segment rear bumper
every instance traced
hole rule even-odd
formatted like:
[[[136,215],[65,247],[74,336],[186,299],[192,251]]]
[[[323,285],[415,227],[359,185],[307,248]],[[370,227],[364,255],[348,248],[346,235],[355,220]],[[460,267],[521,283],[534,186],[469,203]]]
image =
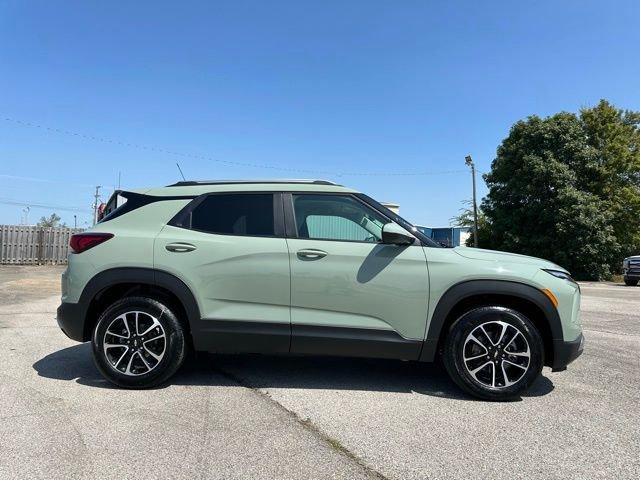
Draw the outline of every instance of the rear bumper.
[[[84,312],[80,304],[63,302],[57,309],[57,322],[62,331],[71,339],[80,342],[84,342]]]
[[[624,278],[627,279],[636,280],[640,279],[640,271],[626,271],[628,272],[624,273]]]
[[[565,370],[568,365],[581,355],[584,349],[584,336],[581,334],[575,341],[553,340],[554,348],[553,363],[551,366],[553,371],[560,371]]]

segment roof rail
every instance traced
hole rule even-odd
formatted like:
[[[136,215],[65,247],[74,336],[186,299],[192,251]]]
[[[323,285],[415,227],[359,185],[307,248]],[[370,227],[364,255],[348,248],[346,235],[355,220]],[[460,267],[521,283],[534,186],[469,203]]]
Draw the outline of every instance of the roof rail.
[[[211,180],[199,181],[201,180],[180,181],[173,184],[167,185],[167,187],[191,186],[210,185],[244,184],[310,184],[323,185],[342,186],[333,182],[325,180],[306,180],[284,179],[279,179],[275,180]]]

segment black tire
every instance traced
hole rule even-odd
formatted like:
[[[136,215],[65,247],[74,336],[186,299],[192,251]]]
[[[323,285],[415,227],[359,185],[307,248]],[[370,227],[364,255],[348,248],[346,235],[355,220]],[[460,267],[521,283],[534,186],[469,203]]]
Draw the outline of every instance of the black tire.
[[[627,286],[637,286],[639,281],[638,279],[634,279],[624,278],[624,281]]]
[[[158,300],[145,297],[126,297],[114,303],[103,312],[96,325],[92,339],[92,346],[94,361],[99,371],[107,380],[120,387],[134,389],[152,388],[168,380],[180,367],[184,361],[186,352],[186,345],[184,329],[172,309]],[[135,334],[131,321],[136,318],[135,313],[129,313],[126,317],[128,334],[124,333],[122,315],[128,312],[141,312],[140,318],[146,327],[156,324],[156,328],[147,335],[153,339],[145,341],[144,349],[141,345],[146,338]],[[115,356],[110,359],[104,348],[105,334],[109,344],[120,342],[127,342],[131,344],[108,348],[109,354],[123,352],[123,359],[129,374],[122,372],[123,365],[118,364],[118,369],[114,368]],[[112,333],[119,329],[123,337],[119,337],[107,332],[108,327]],[[162,348],[161,360],[157,360],[150,355],[155,352],[159,357]],[[136,341],[135,348],[132,343],[134,337]],[[131,363],[126,361],[133,356]],[[131,338],[124,338],[127,334]],[[147,356],[147,360],[140,357]],[[164,338],[160,337],[164,332]],[[139,352],[130,353],[135,350]]]
[[[481,399],[496,401],[514,400],[531,385],[541,373],[544,361],[544,348],[542,338],[533,323],[526,317],[515,310],[498,306],[487,306],[470,310],[459,318],[451,327],[447,336],[443,356],[443,362],[448,373],[455,383],[466,392]],[[523,337],[528,345],[529,357],[517,356],[517,346],[524,346]],[[479,335],[485,346],[468,339],[472,332]],[[504,339],[501,347],[497,340],[504,327]],[[480,367],[484,361],[486,366],[477,371],[475,377],[470,371]],[[482,335],[480,325],[485,326],[488,336]],[[510,361],[521,364],[517,369]],[[478,355],[477,361],[468,359]],[[486,383],[481,382],[482,376],[486,377]],[[476,353],[470,353],[471,349],[476,349]],[[513,337],[513,342],[509,341],[509,336]],[[469,355],[465,363],[465,354]],[[508,375],[512,375],[512,379],[507,379]],[[516,334],[516,329],[523,338]],[[526,370],[522,369],[526,362]],[[515,382],[509,386],[510,380]],[[502,324],[509,324],[511,328]],[[508,341],[512,345],[505,345]]]

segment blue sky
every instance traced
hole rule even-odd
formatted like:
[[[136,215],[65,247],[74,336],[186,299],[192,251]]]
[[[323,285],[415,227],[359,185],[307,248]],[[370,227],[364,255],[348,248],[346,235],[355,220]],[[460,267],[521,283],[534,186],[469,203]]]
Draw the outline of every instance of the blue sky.
[[[446,225],[470,195],[470,178],[463,157],[471,152],[480,171],[488,171],[497,147],[514,122],[531,114],[546,115],[562,110],[575,111],[605,98],[620,107],[640,110],[640,7],[637,1],[459,2],[389,2],[385,1],[197,2],[67,2],[0,0],[0,203],[0,223],[19,223],[22,207],[5,203],[16,201],[55,207],[31,209],[30,221],[56,210],[71,225],[74,213],[59,207],[77,208],[78,224],[88,221],[94,185],[103,185],[106,198],[121,171],[123,188],[162,185],[178,179],[177,160],[189,178],[327,178],[359,189],[382,201],[399,202],[402,215],[413,222],[434,226]],[[111,143],[26,125],[19,121],[121,142]],[[283,168],[258,168],[218,162],[214,160]],[[458,173],[423,175],[417,173],[457,171]],[[487,193],[481,180],[479,194]],[[152,150],[125,144],[157,148]]]

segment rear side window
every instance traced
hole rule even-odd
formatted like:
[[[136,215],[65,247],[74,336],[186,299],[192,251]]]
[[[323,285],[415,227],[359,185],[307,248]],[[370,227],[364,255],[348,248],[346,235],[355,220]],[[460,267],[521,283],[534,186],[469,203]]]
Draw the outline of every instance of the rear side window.
[[[231,235],[264,236],[275,236],[274,221],[274,203],[273,194],[215,194],[207,197],[192,210],[190,224],[192,229],[208,233]]]

